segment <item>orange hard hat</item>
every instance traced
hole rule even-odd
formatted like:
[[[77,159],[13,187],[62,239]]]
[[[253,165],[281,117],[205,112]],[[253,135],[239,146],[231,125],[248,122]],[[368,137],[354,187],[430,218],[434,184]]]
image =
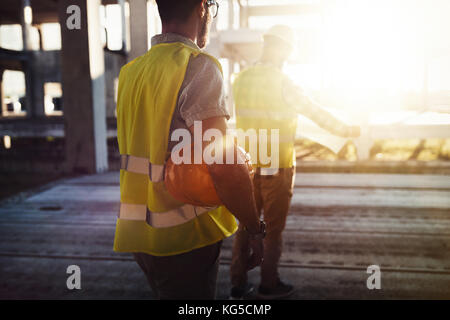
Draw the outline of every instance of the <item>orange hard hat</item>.
[[[166,163],[164,179],[165,184],[168,191],[174,198],[181,202],[197,206],[212,207],[218,206],[222,204],[218,196],[208,169],[207,164],[187,164],[183,163],[175,165],[170,157]],[[243,162],[237,162],[246,164],[250,174],[252,177],[254,172],[249,154],[245,152],[245,150],[238,146],[237,151],[237,157]],[[193,158],[194,150],[192,145],[191,154]]]

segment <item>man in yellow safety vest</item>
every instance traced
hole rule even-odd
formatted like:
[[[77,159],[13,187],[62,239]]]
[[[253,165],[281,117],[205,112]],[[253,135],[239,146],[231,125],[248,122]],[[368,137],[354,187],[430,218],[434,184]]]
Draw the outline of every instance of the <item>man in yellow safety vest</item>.
[[[223,206],[216,208],[199,207],[178,201],[168,191],[164,182],[165,165],[175,144],[171,139],[175,130],[186,130],[194,137],[210,129],[218,130],[225,135],[229,116],[225,103],[221,66],[218,61],[201,50],[206,44],[212,19],[217,15],[218,5],[215,0],[156,0],[162,23],[162,33],[153,37],[151,50],[122,67],[119,78],[117,113],[118,144],[121,155],[120,183],[121,197],[120,209],[116,227],[114,250],[120,252],[132,252],[137,262],[145,274],[157,299],[213,299],[215,295],[218,261],[222,240],[237,231],[235,216],[249,235],[253,253],[250,269],[261,263],[263,251],[264,224],[259,219],[253,194],[251,178],[246,164],[208,164],[208,170]],[[203,132],[195,133],[194,122],[200,122]],[[190,181],[194,186],[198,181]]]
[[[259,63],[241,72],[233,83],[233,93],[236,110],[236,125],[239,130],[267,130],[271,132],[278,130],[278,145],[269,145],[273,154],[275,146],[278,151],[278,163],[275,167],[270,163],[263,162],[260,158],[260,151],[254,162],[257,168],[254,178],[255,197],[259,214],[263,214],[267,227],[264,242],[264,259],[261,265],[261,284],[258,291],[259,296],[263,298],[284,298],[294,293],[294,287],[281,281],[278,272],[278,264],[282,251],[282,233],[284,229],[292,195],[295,175],[295,157],[294,142],[297,126],[297,114],[301,114],[309,118],[325,129],[336,135],[344,137],[359,137],[360,127],[346,125],[339,121],[306,96],[301,88],[295,86],[282,71],[284,63],[292,52],[294,40],[294,31],[286,26],[278,25],[271,28],[264,36],[263,54]],[[251,286],[247,281],[249,238],[240,226],[235,239],[231,269],[232,285],[231,296],[235,298],[241,297],[251,290]],[[258,141],[258,150],[262,147],[262,141]]]

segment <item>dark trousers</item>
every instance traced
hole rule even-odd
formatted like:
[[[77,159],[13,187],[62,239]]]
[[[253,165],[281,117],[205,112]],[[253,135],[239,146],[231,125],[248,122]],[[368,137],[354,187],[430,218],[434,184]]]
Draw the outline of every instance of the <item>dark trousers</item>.
[[[153,291],[157,299],[177,299],[181,300],[194,299],[205,299],[210,300],[215,298],[217,277],[219,264],[219,257],[222,241],[185,253],[177,255],[161,257],[140,253],[134,253],[134,258],[144,272]]]
[[[266,236],[264,240],[264,259],[261,265],[261,285],[265,287],[273,287],[277,285],[279,280],[278,269],[278,263],[281,257],[283,241],[282,234],[284,230],[292,196],[295,176],[295,168],[289,168],[287,169],[281,169],[277,175],[267,176],[255,175],[254,180],[254,188],[256,204],[260,215],[263,214],[266,225]],[[250,250],[248,243],[248,235],[240,225],[234,241],[233,246],[231,269],[231,278],[233,286],[239,286],[244,285],[247,281],[247,273]]]

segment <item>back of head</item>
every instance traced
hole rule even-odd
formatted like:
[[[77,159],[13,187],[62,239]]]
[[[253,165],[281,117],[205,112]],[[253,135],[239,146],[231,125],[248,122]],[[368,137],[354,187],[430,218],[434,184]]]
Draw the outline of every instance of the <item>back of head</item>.
[[[285,61],[289,56],[294,49],[295,39],[295,34],[292,28],[284,25],[275,25],[268,30],[263,36],[264,42],[264,59],[271,61],[275,63],[281,63]]]
[[[188,20],[194,9],[202,0],[156,0],[160,17],[163,24],[176,22],[181,23],[185,22]]]
[[[293,45],[295,41],[295,34],[293,29],[288,26],[284,25],[273,25],[264,35],[264,39],[265,41],[272,38],[272,39],[276,39],[284,43],[289,46],[293,46]]]

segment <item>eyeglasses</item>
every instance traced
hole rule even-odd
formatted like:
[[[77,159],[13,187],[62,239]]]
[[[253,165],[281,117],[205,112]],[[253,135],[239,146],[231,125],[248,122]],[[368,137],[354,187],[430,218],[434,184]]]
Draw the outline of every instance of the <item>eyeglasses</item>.
[[[207,8],[211,9],[211,13],[213,18],[216,18],[218,14],[219,8],[219,3],[215,0],[207,0],[206,3]]]

